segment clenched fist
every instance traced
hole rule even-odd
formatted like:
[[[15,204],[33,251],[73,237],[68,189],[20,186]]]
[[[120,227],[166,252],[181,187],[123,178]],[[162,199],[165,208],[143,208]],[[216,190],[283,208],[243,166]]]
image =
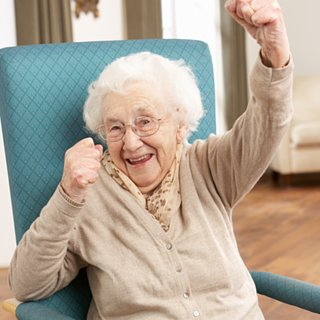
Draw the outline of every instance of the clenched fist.
[[[231,16],[248,31],[261,47],[261,53],[264,64],[270,67],[274,67],[276,68],[285,66],[288,63],[290,56],[289,42],[287,36],[283,15],[277,0],[229,0],[225,2],[225,7]]]
[[[64,161],[64,169],[61,182],[61,186],[66,194],[74,201],[79,203],[83,201],[84,199],[89,185],[95,183],[98,177],[98,171],[101,165],[100,162],[102,157],[103,147],[100,145],[95,145],[92,138],[85,138],[66,151]]]

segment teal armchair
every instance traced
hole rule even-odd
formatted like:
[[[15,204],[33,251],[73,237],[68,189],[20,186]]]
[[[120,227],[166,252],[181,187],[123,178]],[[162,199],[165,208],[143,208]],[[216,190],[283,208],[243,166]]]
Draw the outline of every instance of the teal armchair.
[[[82,109],[87,93],[88,86],[99,74],[108,63],[121,56],[140,51],[151,51],[175,59],[183,58],[192,68],[197,78],[207,112],[197,133],[192,136],[190,140],[207,137],[209,133],[215,132],[215,103],[213,70],[209,49],[205,43],[189,40],[145,40],[75,43],[25,46],[0,49],[0,111],[6,156],[17,243],[45,205],[59,182],[62,173],[64,153],[74,143],[88,135],[84,128],[82,117]],[[91,295],[84,269],[76,279],[67,287],[49,298],[34,302],[20,303],[12,300],[4,303],[6,309],[15,314],[18,319],[55,319],[86,319],[86,315],[91,299]],[[268,273],[253,272],[252,276],[256,284],[258,293],[264,294],[279,300],[320,314],[320,287]]]

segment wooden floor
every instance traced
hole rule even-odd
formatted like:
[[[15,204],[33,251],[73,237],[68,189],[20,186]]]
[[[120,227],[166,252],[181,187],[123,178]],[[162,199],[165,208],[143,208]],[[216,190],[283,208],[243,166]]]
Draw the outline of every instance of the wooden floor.
[[[320,178],[317,183],[308,184],[298,183],[291,186],[281,186],[275,187],[270,179],[258,184],[238,205],[234,211],[233,219],[240,252],[246,264],[250,270],[268,271],[311,282],[320,286]],[[315,314],[277,302],[265,297],[259,297],[260,305],[267,320],[313,320],[320,319],[320,315]]]
[[[234,212],[234,223],[240,251],[249,269],[268,271],[293,277],[320,285],[320,182],[307,185],[296,184],[290,187],[284,186],[275,187],[269,179],[263,179],[239,204]],[[316,315],[294,307],[288,306],[264,297],[259,297],[261,307],[267,320],[320,320],[320,315]],[[6,280],[7,274],[7,269],[0,269],[0,301],[11,296]],[[13,319],[0,310],[0,320],[8,320]]]
[[[7,269],[1,269],[0,267],[0,303],[1,303],[6,299],[11,298],[13,297],[9,288],[7,281]],[[15,318],[11,316],[2,309],[2,306],[0,309],[0,320],[11,320]]]

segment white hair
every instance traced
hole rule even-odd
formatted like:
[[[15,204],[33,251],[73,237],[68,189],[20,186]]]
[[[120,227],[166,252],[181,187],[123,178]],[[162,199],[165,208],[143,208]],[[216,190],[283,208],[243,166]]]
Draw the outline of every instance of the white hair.
[[[89,88],[89,94],[84,106],[83,115],[86,127],[90,131],[99,135],[104,134],[103,129],[103,102],[106,96],[112,92],[125,93],[125,85],[133,81],[141,81],[149,83],[158,88],[160,93],[169,109],[167,111],[181,124],[185,125],[188,131],[187,136],[196,131],[204,112],[200,91],[197,85],[195,77],[190,67],[188,67],[182,59],[178,60],[170,60],[162,56],[148,52],[142,52],[119,58],[108,65],[107,65],[97,80],[92,83]]]

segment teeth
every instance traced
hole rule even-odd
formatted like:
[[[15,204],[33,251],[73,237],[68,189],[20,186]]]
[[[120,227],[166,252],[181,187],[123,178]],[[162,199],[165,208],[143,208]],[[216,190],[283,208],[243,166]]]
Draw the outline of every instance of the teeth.
[[[146,155],[142,156],[138,158],[133,159],[129,159],[129,160],[131,163],[135,163],[143,160],[147,158],[148,156],[149,155]]]

